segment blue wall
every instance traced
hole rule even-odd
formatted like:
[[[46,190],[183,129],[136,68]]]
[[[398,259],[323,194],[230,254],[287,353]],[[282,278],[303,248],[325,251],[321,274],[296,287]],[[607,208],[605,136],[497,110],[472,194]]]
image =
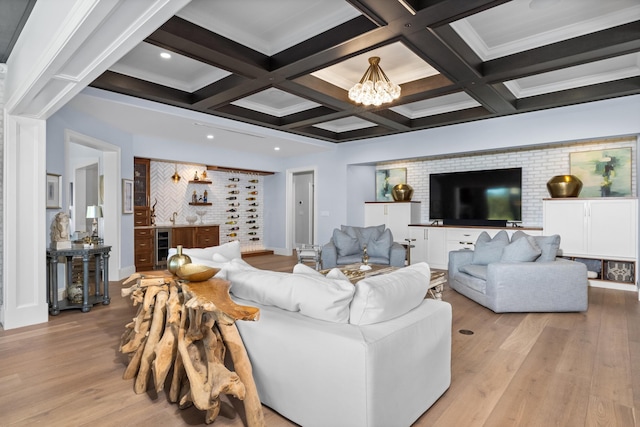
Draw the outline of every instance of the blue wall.
[[[318,185],[316,189],[318,218],[318,243],[329,241],[333,228],[343,224],[361,224],[363,220],[363,202],[374,200],[374,164],[378,162],[434,156],[455,153],[478,152],[516,147],[536,146],[561,142],[640,134],[640,95],[632,96],[561,108],[479,121],[372,139],[338,144],[332,149],[323,153],[276,160],[229,151],[209,149],[182,143],[125,134],[99,121],[66,107],[62,109],[47,121],[47,170],[56,170],[61,160],[59,150],[63,151],[64,128],[68,128],[122,147],[122,177],[131,177],[134,156],[241,167],[249,169],[272,170],[278,173],[265,178],[265,247],[285,248],[286,174],[287,169],[316,168]],[[123,222],[123,247],[133,247],[126,240],[133,239],[132,225]],[[133,257],[133,253],[123,249],[123,266],[125,257]]]

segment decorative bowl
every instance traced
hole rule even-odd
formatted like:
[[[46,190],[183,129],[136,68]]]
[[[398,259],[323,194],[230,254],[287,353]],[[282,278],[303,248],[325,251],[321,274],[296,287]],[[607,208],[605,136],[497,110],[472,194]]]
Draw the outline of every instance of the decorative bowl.
[[[557,198],[578,197],[583,185],[582,181],[577,177],[573,175],[559,175],[551,178],[546,184],[548,191],[552,198]]]
[[[176,273],[178,277],[184,280],[195,282],[201,281],[205,281],[214,276],[220,269],[203,265],[188,263],[190,264],[185,264],[179,267]]]
[[[184,219],[190,224],[194,224],[196,222],[197,218],[196,216],[188,216]]]

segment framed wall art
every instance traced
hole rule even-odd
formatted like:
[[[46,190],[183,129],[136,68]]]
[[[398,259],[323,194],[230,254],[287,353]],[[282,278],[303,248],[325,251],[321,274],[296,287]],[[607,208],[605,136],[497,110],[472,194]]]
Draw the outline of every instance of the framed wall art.
[[[406,168],[394,168],[392,169],[382,169],[376,170],[376,201],[393,201],[392,192],[393,187],[398,184],[406,184],[407,170]]]
[[[61,209],[61,196],[60,192],[62,177],[61,175],[47,173],[46,186],[46,209]]]
[[[124,179],[122,181],[122,210],[123,214],[132,214],[134,209],[134,194],[133,190],[134,186],[134,180]]]
[[[631,179],[632,153],[631,148],[613,148],[611,149],[597,150],[582,152],[575,152],[570,154],[570,160],[571,174],[576,176],[582,181],[583,185],[579,198],[600,197],[620,197],[631,196],[632,190]]]

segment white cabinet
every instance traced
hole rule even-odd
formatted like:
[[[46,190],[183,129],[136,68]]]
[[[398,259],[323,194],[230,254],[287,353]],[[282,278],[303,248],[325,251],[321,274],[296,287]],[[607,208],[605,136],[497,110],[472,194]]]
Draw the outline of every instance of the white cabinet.
[[[390,229],[395,242],[406,243],[405,239],[409,238],[408,225],[420,222],[420,202],[367,202],[365,205],[365,226],[374,226],[383,224]]]
[[[563,255],[585,263],[590,271],[590,285],[635,291],[638,280],[637,272],[638,260],[638,201],[634,198],[603,198],[599,199],[548,199],[543,202],[544,235],[557,234],[561,236],[560,248]]]
[[[461,250],[473,250],[478,237],[482,232],[486,232],[493,238],[499,231],[504,230],[508,232],[510,239],[514,232],[519,230],[533,236],[541,235],[542,231],[538,228],[486,228],[464,227],[456,227],[421,225],[409,226],[409,237],[416,240],[411,242],[413,246],[410,259],[412,264],[423,261],[427,262],[431,268],[448,270],[448,260],[450,251]]]
[[[546,235],[557,234],[561,236],[561,247],[563,255],[635,260],[637,256],[637,199],[621,199],[552,199],[543,201],[544,231]]]
[[[446,245],[446,234],[444,228],[417,226],[409,226],[409,236],[412,240],[412,246],[410,260],[412,265],[419,262],[427,262],[431,268],[443,269],[447,269],[448,259],[448,253],[445,249]]]
[[[509,238],[518,230],[522,231],[532,236],[541,236],[542,230],[538,228],[487,228],[465,227],[449,227],[425,225],[415,225],[409,227],[409,237],[415,240],[410,243],[415,247],[411,249],[411,264],[423,261],[428,263],[429,267],[444,270],[448,269],[449,259],[449,252],[460,250],[473,250],[476,242],[481,233],[486,231],[491,237],[495,236],[500,230],[504,230],[509,234]]]

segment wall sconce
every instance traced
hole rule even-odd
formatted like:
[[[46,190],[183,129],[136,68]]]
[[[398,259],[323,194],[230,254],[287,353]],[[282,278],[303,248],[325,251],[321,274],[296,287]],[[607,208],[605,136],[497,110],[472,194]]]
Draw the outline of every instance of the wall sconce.
[[[171,178],[174,183],[178,183],[180,181],[181,177],[178,173],[177,170],[177,164],[175,164],[175,171]]]
[[[103,214],[101,206],[94,205],[87,206],[86,219],[93,219],[92,226],[92,232],[91,237],[92,243],[98,243],[98,225],[97,218],[102,218]]]

